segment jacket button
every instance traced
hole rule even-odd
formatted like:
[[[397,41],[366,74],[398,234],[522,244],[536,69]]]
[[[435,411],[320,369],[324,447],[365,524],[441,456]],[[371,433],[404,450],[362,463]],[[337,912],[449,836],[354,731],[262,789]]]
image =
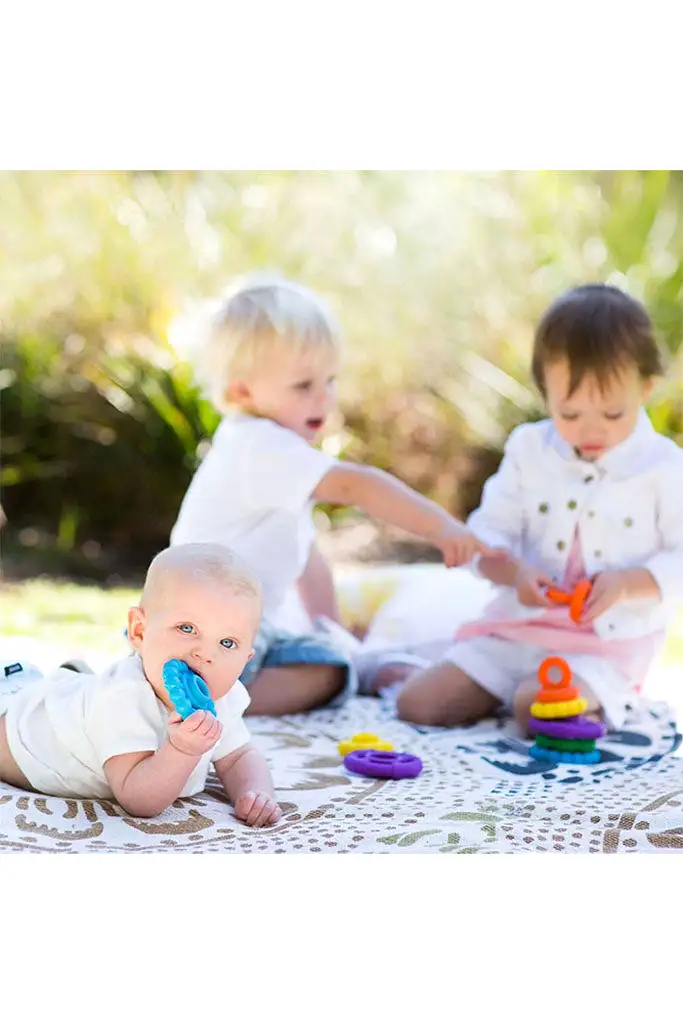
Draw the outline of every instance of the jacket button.
[[[540,513],[545,514],[549,511],[549,507],[548,503],[544,502],[540,504],[539,503],[538,510]]]
[[[589,483],[593,481],[594,479],[593,475],[588,475],[584,477],[584,483]]]
[[[624,521],[624,525],[628,528],[632,527],[633,525],[633,519],[631,518],[626,518]]]
[[[600,549],[596,549],[594,552],[594,557],[598,558],[602,557],[602,552]]]
[[[567,508],[568,506],[568,509],[572,510],[576,509],[577,505],[576,501],[572,499],[568,503]]]
[[[595,517],[595,513],[594,510],[589,510],[587,514],[588,518],[592,519]]]
[[[561,551],[565,549],[566,545],[564,541],[562,540],[561,540],[557,542],[557,549]]]

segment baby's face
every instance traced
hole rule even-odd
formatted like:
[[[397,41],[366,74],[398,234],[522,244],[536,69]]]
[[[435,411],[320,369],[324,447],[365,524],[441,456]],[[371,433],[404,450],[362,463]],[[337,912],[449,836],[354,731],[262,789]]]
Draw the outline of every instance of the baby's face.
[[[297,434],[309,443],[314,443],[336,403],[336,384],[337,362],[333,356],[312,351],[291,351],[275,348],[268,360],[268,364],[240,385],[244,392],[240,403],[252,413],[272,420]]]
[[[585,375],[574,393],[569,397],[570,370],[566,359],[545,366],[544,375],[548,410],[559,433],[583,460],[594,461],[628,437],[634,429],[640,409],[652,390],[653,382],[642,380],[635,366],[630,367],[608,382],[603,391],[594,376]]]
[[[216,582],[179,579],[165,587],[164,593],[145,608],[132,608],[129,613],[129,639],[141,656],[145,674],[159,697],[167,706],[171,706],[162,678],[163,665],[169,660],[176,658],[183,661],[204,680],[213,699],[218,700],[228,692],[253,654],[253,639],[259,624],[260,608],[256,598]]]

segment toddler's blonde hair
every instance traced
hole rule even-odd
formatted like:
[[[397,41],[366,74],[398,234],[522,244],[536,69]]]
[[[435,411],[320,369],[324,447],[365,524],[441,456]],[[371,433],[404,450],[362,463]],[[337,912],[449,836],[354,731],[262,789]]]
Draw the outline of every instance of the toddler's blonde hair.
[[[211,318],[197,356],[196,375],[215,406],[224,412],[229,410],[227,391],[231,382],[242,377],[249,377],[258,366],[266,365],[269,353],[279,345],[295,350],[317,350],[322,357],[338,356],[341,348],[341,332],[336,320],[324,300],[308,288],[276,275],[255,274],[239,280],[228,290]]]

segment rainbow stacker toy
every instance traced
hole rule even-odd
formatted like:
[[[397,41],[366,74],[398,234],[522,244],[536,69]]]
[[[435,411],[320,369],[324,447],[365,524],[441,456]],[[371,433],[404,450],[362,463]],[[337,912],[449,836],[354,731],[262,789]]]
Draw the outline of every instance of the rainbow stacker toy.
[[[541,686],[535,702],[531,707],[530,729],[535,735],[535,742],[529,752],[532,757],[557,763],[594,764],[600,762],[600,752],[596,748],[596,740],[605,734],[605,728],[599,723],[585,718],[582,714],[588,705],[576,686],[572,685],[572,672],[566,661],[559,657],[548,657],[541,663],[538,673]]]

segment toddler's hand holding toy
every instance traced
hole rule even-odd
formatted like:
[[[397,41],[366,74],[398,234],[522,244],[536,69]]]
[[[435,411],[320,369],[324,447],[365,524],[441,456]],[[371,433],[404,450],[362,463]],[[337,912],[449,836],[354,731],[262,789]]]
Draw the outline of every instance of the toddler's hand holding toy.
[[[593,578],[591,591],[587,599],[580,619],[581,623],[588,623],[593,621],[615,604],[630,597],[629,577],[626,571],[609,570],[600,573]]]
[[[520,564],[517,569],[514,583],[520,603],[529,607],[552,607],[552,603],[545,592],[545,588],[553,585],[552,579],[547,575],[532,567]]]

